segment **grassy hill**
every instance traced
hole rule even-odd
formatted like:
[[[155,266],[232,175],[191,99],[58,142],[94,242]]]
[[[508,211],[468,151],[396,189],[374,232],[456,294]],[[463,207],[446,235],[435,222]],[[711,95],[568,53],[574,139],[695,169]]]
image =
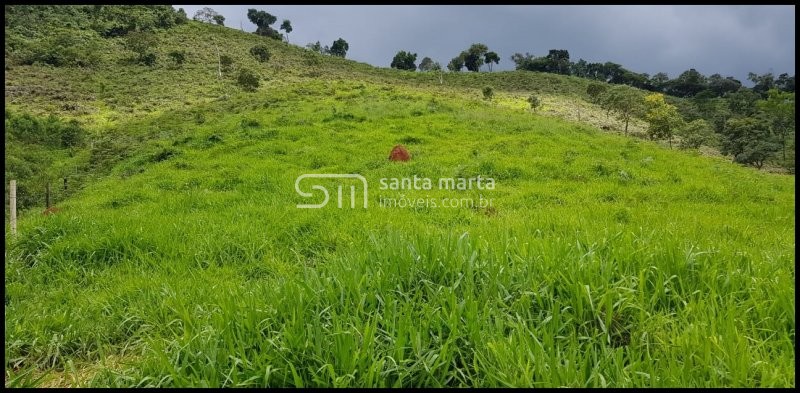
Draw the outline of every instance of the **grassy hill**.
[[[231,29],[192,22],[159,32],[159,63],[154,67],[129,64],[121,38],[104,38],[108,49],[94,69],[24,65],[6,66],[6,164],[25,161],[24,152],[34,149],[52,158],[46,168],[79,186],[53,192],[60,212],[42,217],[40,205],[22,214],[16,239],[6,230],[5,329],[6,386],[794,386],[794,177],[764,173],[692,151],[674,151],[655,143],[602,131],[606,113],[584,100],[586,80],[527,72],[444,74],[400,72],[326,56]],[[369,208],[300,209],[294,180],[305,173],[350,173],[363,175],[369,183]],[[59,122],[77,121],[87,135],[79,145],[52,147],[10,138],[9,117],[21,114],[39,117],[56,113]],[[380,178],[472,178],[480,175],[497,181],[493,190],[381,190]],[[231,77],[240,66],[257,70],[263,85],[254,93],[239,91]],[[267,44],[273,56],[267,64],[257,63],[247,52],[255,44]],[[395,144],[408,146],[413,159],[405,164],[386,160]],[[525,108],[524,97],[535,91],[544,97],[545,107],[536,114]],[[217,79],[217,50],[234,58],[233,69]],[[181,68],[168,65],[167,52],[185,48],[187,61]],[[499,91],[492,102],[481,100],[480,89],[488,84]],[[400,206],[381,206],[388,199],[407,201]],[[492,207],[464,202],[490,200]],[[445,199],[459,207],[440,206]]]

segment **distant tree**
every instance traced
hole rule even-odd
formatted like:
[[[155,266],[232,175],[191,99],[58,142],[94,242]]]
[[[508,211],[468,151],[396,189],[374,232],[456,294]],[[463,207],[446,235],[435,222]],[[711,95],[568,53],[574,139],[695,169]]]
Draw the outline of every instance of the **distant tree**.
[[[292,30],[291,22],[287,19],[283,20],[281,25],[279,29],[285,31],[285,35],[288,43],[288,37],[289,33],[291,33],[293,29]]]
[[[547,61],[547,71],[552,73],[568,75],[570,70],[570,66],[569,51],[562,49],[551,49],[546,57]]]
[[[418,67],[419,70],[424,72],[431,71],[433,70],[434,64],[433,60],[429,57],[424,57],[421,61]]]
[[[250,21],[257,26],[255,34],[279,40],[282,39],[282,35],[270,26],[277,21],[277,18],[271,14],[265,11],[259,11],[255,9],[248,9],[247,16]]]
[[[260,84],[258,75],[252,71],[245,68],[239,70],[237,77],[237,83],[243,90],[248,91],[254,91],[258,88]]]
[[[682,126],[683,121],[678,112],[676,107],[666,102],[662,93],[654,93],[645,97],[645,106],[647,111],[645,115],[645,120],[649,123],[648,135],[652,140],[660,139],[667,140],[672,147],[672,139],[676,129]]]
[[[751,72],[748,75],[748,80],[754,83],[752,90],[763,98],[766,98],[769,90],[775,88],[775,79],[773,73],[768,73],[761,75]]]
[[[172,51],[167,55],[175,62],[176,66],[180,66],[184,63],[185,59],[185,51]]]
[[[452,61],[448,63],[447,67],[450,71],[455,72],[460,72],[461,70],[464,66],[464,60],[463,56],[460,55],[450,60]]]
[[[416,70],[415,62],[418,54],[404,51],[398,51],[394,57],[390,65],[392,69],[393,68],[412,71]]]
[[[329,51],[332,56],[336,56],[344,58],[346,57],[346,54],[349,49],[348,43],[344,39],[340,38],[334,41],[329,50]]]
[[[579,61],[571,64],[570,67],[570,73],[571,75],[583,78],[589,78],[589,71],[588,62],[583,59],[579,59]]]
[[[491,100],[493,96],[493,91],[492,87],[488,86],[486,86],[482,89],[483,95],[485,100]]]
[[[794,140],[795,126],[795,93],[784,92],[777,89],[772,89],[768,91],[768,99],[757,102],[758,108],[764,113],[772,133],[781,147],[782,156],[782,160],[786,161],[786,149],[789,141]]]
[[[658,92],[663,92],[667,86],[667,84],[670,80],[668,74],[663,72],[659,72],[654,75],[650,78],[650,85],[653,86],[654,90]]]
[[[216,23],[221,25],[225,18],[220,14],[211,8],[209,7],[204,7],[196,12],[193,17],[194,20],[206,23]],[[221,17],[221,21],[217,20]]]
[[[213,20],[217,25],[224,26],[225,17],[223,15],[219,14],[213,17]]]
[[[151,66],[155,64],[156,58],[155,50],[158,44],[158,40],[155,34],[148,32],[130,32],[125,39],[125,44],[126,48],[136,53],[138,62],[147,65]]]
[[[310,43],[306,45],[306,48],[312,51],[319,53],[323,53],[321,43],[318,41],[314,43]]]
[[[726,93],[725,97],[730,111],[733,116],[742,117],[749,117],[755,114],[757,110],[756,102],[760,99],[759,94],[749,89],[739,89],[741,90],[731,93]]]
[[[484,60],[485,56],[488,51],[488,47],[485,45],[480,43],[476,43],[471,45],[469,49],[461,53],[460,57],[462,57],[464,62],[464,66],[470,71],[477,72],[480,70],[480,66],[484,64]]]
[[[589,96],[591,101],[595,103],[599,103],[602,96],[608,89],[607,85],[599,83],[590,83],[587,87],[587,93]]]
[[[182,24],[187,22],[188,18],[186,12],[183,8],[179,8],[176,13],[175,18],[175,24]]]
[[[616,86],[609,91],[606,95],[607,106],[613,111],[616,112],[620,120],[624,121],[624,134],[627,135],[628,131],[629,121],[634,117],[639,115],[643,110],[641,97],[635,91],[628,87],[622,86]]]
[[[535,95],[530,95],[527,100],[530,105],[532,110],[535,112],[538,107],[541,106],[541,100]]]
[[[499,64],[500,58],[496,52],[490,51],[491,52],[487,52],[484,56],[484,61],[486,65],[487,63],[490,73],[492,70],[492,63],[497,64]]]
[[[679,146],[682,149],[693,148],[697,148],[703,145],[712,145],[715,137],[715,135],[710,125],[704,119],[699,119],[687,123],[676,132],[681,138]]]
[[[791,78],[788,74],[784,73],[779,75],[778,79],[775,82],[775,87],[782,91],[787,92],[795,92],[795,76],[791,76]]]
[[[538,58],[531,54],[526,52],[524,56],[518,52],[511,56],[511,60],[516,64],[516,70],[521,70],[543,72],[548,72],[548,62],[546,58]]]
[[[430,69],[432,71],[441,71],[442,69],[442,67],[440,63],[438,62],[434,62]]]
[[[270,59],[271,55],[268,49],[265,45],[256,45],[250,49],[250,54],[254,57],[260,62],[266,62]]]
[[[721,153],[728,155],[732,155],[734,162],[755,166],[760,169],[766,161],[772,157],[781,147],[770,133],[765,123],[758,119],[747,117],[746,118],[730,119],[727,125],[721,141]]]
[[[668,82],[668,85],[666,91],[668,94],[680,97],[691,97],[706,89],[707,85],[706,77],[694,69],[693,68],[684,72],[675,79]]]
[[[708,79],[708,88],[716,97],[721,97],[728,93],[732,93],[737,91],[741,88],[742,84],[741,82],[732,77],[723,78],[720,74],[712,74]]]

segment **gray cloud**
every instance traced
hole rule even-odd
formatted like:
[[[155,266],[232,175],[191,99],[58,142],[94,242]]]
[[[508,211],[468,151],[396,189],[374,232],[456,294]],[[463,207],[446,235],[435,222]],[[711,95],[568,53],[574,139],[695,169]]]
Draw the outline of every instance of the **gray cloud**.
[[[445,65],[453,57],[474,42],[482,42],[501,56],[501,62],[495,69],[510,70],[514,65],[509,58],[515,52],[529,52],[538,56],[545,55],[549,49],[568,49],[572,60],[583,58],[591,62],[614,61],[633,71],[650,73],[667,72],[671,78],[692,67],[707,75],[715,73],[733,76],[745,82],[748,72],[795,73],[795,6],[418,6],[389,6],[211,5],[226,18],[226,26],[254,31],[256,27],[245,18],[247,8],[264,9],[281,19],[290,19],[295,30],[289,35],[292,43],[302,45],[317,41],[329,45],[340,36],[350,43],[348,58],[387,68],[397,50],[408,50],[418,53],[418,60],[427,55]],[[203,6],[175,6],[184,8],[190,17]]]

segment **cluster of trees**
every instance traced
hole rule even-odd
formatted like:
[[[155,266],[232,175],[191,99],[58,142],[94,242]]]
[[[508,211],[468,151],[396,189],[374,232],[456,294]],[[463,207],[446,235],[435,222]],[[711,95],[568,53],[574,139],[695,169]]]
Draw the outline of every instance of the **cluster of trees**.
[[[676,136],[682,148],[696,148],[703,145],[719,148],[722,153],[731,156],[735,162],[761,168],[765,163],[770,162],[794,171],[794,153],[795,111],[794,92],[787,92],[774,88],[767,91],[766,97],[762,99],[759,94],[744,88],[727,98],[721,97],[678,101],[656,92],[646,95],[639,91],[623,86],[610,86],[600,83],[592,83],[587,88],[588,99],[598,104],[610,114],[614,113],[624,124],[624,130],[627,135],[630,119],[641,118],[648,124],[647,135],[650,139],[667,141],[671,147]]]
[[[486,64],[491,72],[491,63],[498,64],[500,60],[499,56],[494,52],[489,50],[486,45],[479,43],[473,43],[467,50],[463,51],[449,62],[447,66],[448,69],[453,72],[459,72],[462,68],[466,67],[469,71],[478,72],[482,65]]]
[[[279,28],[285,32],[285,35],[280,33],[271,26],[277,22],[277,17],[263,10],[248,9],[247,16],[250,21],[257,26],[255,34],[278,40],[282,40],[285,38],[288,42],[288,35],[293,29],[289,20],[283,20]]]
[[[529,53],[516,53],[510,57],[515,64],[517,70],[525,70],[569,75],[616,84],[624,84],[642,89],[678,97],[692,97],[702,94],[709,97],[722,97],[729,93],[738,92],[742,86],[742,82],[730,76],[726,77],[716,74],[707,77],[693,68],[682,73],[674,79],[670,79],[667,73],[659,72],[652,76],[646,73],[637,73],[626,69],[622,66],[613,62],[597,63],[590,63],[583,59],[574,62],[570,61],[569,51],[562,49],[551,49],[546,56],[537,57]],[[794,91],[795,78],[786,74],[781,74],[776,78],[771,74],[758,75],[751,72],[747,78],[755,84],[752,90],[765,97],[769,89],[776,88],[783,91]]]
[[[221,26],[224,26],[225,17],[209,7],[205,7],[197,11],[193,17],[193,20],[208,23],[214,23]]]
[[[479,43],[475,43],[455,57],[448,63],[447,68],[453,72],[460,72],[465,66],[469,71],[478,72],[484,64],[490,72],[492,69],[492,64],[499,64],[500,58],[496,52],[490,51],[486,45]],[[390,66],[397,69],[413,71],[417,69],[421,71],[435,71],[442,70],[441,65],[428,57],[423,58],[418,67],[415,64],[417,54],[412,52],[398,51],[391,62]]]
[[[184,9],[175,10],[169,5],[149,6],[138,5],[134,6],[102,5],[74,6],[17,5],[5,7],[6,39],[6,56],[7,64],[47,64],[59,67],[64,66],[91,67],[99,62],[100,55],[111,44],[103,38],[126,36],[135,32],[151,32],[161,29],[168,29],[188,21]]]
[[[306,48],[310,50],[321,54],[335,56],[345,58],[346,54],[349,49],[349,44],[343,38],[339,38],[333,42],[331,46],[322,46],[318,40],[316,43],[310,43],[306,45]]]
[[[434,62],[430,57],[424,57],[420,62],[418,66],[415,63],[417,57],[416,53],[407,52],[402,50],[397,52],[392,61],[389,67],[403,70],[414,71],[418,69],[423,72],[432,71],[440,71],[442,68],[438,62]]]

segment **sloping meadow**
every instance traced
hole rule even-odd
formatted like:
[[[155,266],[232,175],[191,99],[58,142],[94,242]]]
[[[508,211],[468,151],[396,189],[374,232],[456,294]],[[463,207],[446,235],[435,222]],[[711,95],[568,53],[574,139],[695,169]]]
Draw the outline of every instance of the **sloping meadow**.
[[[90,184],[52,216],[24,216],[17,240],[7,237],[5,297],[7,385],[45,384],[135,386],[790,386],[794,384],[794,178],[757,172],[720,159],[664,149],[656,144],[605,134],[593,128],[423,88],[343,80],[301,82],[142,119],[117,128],[156,131],[169,118],[169,132],[153,135],[117,164],[107,178]],[[294,190],[297,176],[318,173],[360,174],[369,182],[368,207],[336,204],[335,182],[323,183],[331,192],[331,203],[320,209],[297,209],[296,204],[311,203]],[[494,189],[440,190],[438,178],[493,178]],[[432,179],[431,189],[381,189],[381,179],[415,177]],[[405,144],[413,157],[407,164],[386,160],[396,144]]]

